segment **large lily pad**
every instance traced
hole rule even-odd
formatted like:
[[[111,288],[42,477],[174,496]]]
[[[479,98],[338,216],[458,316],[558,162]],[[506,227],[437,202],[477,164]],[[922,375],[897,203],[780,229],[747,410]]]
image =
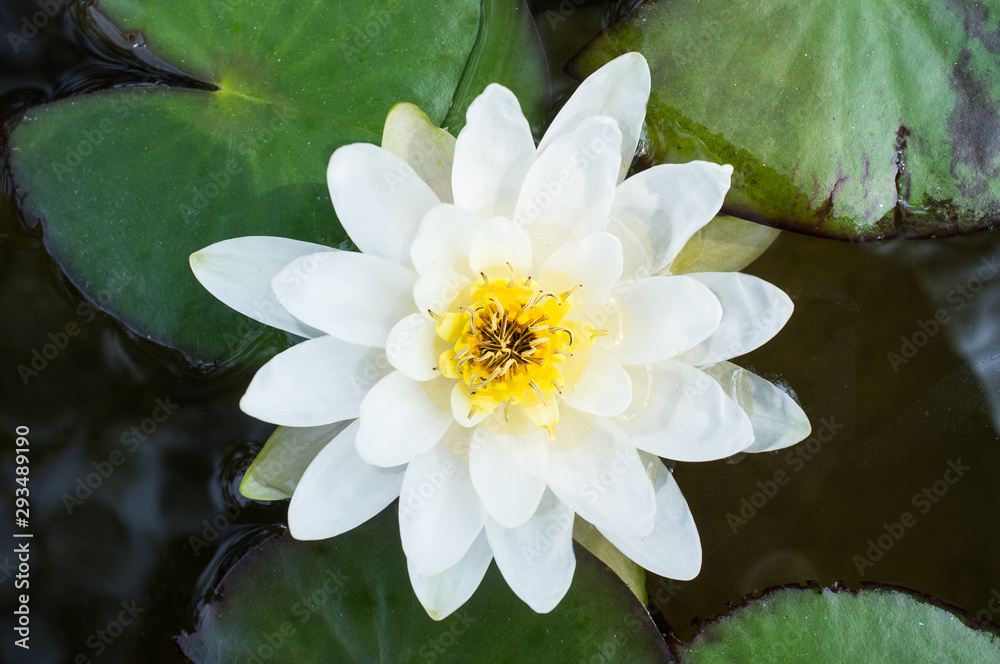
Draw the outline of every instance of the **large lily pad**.
[[[703,664],[741,662],[778,663],[879,664],[890,662],[938,664],[942,662],[1000,662],[1000,640],[993,634],[970,629],[956,614],[907,593],[881,588],[865,589],[858,592],[790,588],[777,590],[734,610],[733,614],[705,624],[697,636],[677,648],[681,664]]]
[[[172,66],[218,90],[139,86],[68,98],[28,111],[9,135],[9,164],[25,217],[44,221],[46,246],[73,282],[88,296],[142,334],[206,362],[226,359],[259,335],[261,326],[230,311],[203,290],[188,270],[188,254],[217,241],[242,235],[280,235],[339,247],[349,243],[331,208],[324,173],[331,152],[342,144],[358,141],[379,142],[388,109],[401,100],[416,103],[437,123],[465,112],[452,104],[460,81],[468,81],[459,103],[470,103],[473,82],[498,76],[534,105],[525,111],[540,118],[547,79],[533,30],[524,21],[520,0],[440,0],[429,2],[321,0],[277,2],[261,0],[101,0],[98,8],[120,27],[144,34],[146,48]],[[510,36],[503,41],[483,37],[495,30]]]
[[[648,3],[588,45],[571,65],[571,72],[582,78],[622,51],[639,50],[649,59],[653,75],[647,158],[657,162],[681,162],[696,158],[733,164],[736,170],[724,212],[807,234],[853,240],[888,238],[900,232],[913,237],[944,236],[979,230],[1000,223],[1000,11],[996,4],[933,0],[898,2],[894,0],[763,0],[755,3],[726,0],[662,0]]]
[[[260,661],[303,662],[476,662],[607,662],[654,663],[669,661],[666,646],[644,608],[608,568],[577,547],[577,568],[571,591],[551,614],[537,615],[511,592],[494,565],[470,601],[440,623],[429,619],[410,587],[400,543],[395,509],[389,508],[370,522],[335,539],[304,543],[285,537],[271,539],[252,550],[229,571],[220,585],[221,598],[207,608],[197,632],[177,639],[185,654],[199,664]]]

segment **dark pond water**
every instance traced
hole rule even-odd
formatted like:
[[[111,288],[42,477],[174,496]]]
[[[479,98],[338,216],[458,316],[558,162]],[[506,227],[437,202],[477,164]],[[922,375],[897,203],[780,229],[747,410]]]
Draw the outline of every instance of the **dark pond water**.
[[[741,363],[793,388],[814,424],[815,437],[789,451],[702,464],[679,464],[676,474],[698,522],[706,555],[701,576],[689,583],[650,579],[651,608],[663,632],[689,638],[695,618],[710,618],[767,587],[815,581],[825,585],[882,582],[906,586],[954,605],[981,620],[1000,621],[987,606],[1000,588],[1000,350],[1000,235],[988,232],[956,239],[857,246],[785,233],[750,270],[787,291],[797,310],[781,335]],[[0,533],[14,533],[15,429],[30,429],[32,647],[29,658],[13,646],[16,541],[4,535],[0,559],[0,660],[15,662],[184,662],[171,637],[196,626],[199,609],[221,573],[242,551],[283,524],[286,506],[246,502],[236,491],[240,475],[272,428],[242,415],[237,404],[253,370],[196,371],[175,354],[136,336],[90,305],[46,254],[40,231],[24,226],[5,176],[0,226]],[[24,107],[78,92],[148,79],[148,68],[127,49],[77,26],[79,11],[58,11],[15,53],[7,36],[0,40],[0,114],[9,117]],[[0,6],[0,36],[20,33],[45,2],[6,0]],[[548,30],[540,23],[554,61],[570,52],[581,40]],[[578,21],[592,26],[635,2],[579,9]],[[914,517],[906,528],[894,526],[906,511]],[[541,13],[560,3],[538,3]]]

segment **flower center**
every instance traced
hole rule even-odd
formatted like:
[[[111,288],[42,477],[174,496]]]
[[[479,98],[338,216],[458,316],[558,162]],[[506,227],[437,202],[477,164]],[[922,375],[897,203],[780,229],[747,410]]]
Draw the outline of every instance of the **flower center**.
[[[558,416],[557,402],[563,388],[563,378],[560,367],[574,352],[590,347],[593,337],[600,334],[589,324],[578,321],[563,321],[572,308],[571,296],[580,286],[558,293],[547,290],[530,277],[519,278],[511,268],[510,277],[493,279],[484,274],[458,297],[444,316],[436,316],[438,336],[450,345],[439,357],[439,366],[443,375],[460,380],[470,400],[469,420],[479,413],[491,413],[502,405],[503,418],[507,421],[512,406],[519,405],[532,421],[547,429],[552,436]]]

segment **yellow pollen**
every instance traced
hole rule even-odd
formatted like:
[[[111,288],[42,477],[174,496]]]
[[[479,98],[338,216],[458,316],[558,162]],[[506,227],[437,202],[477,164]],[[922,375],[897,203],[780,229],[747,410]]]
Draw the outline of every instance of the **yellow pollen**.
[[[576,286],[560,293],[546,290],[529,276],[521,278],[508,262],[509,278],[491,279],[485,272],[459,295],[442,316],[429,311],[436,322],[437,335],[449,345],[440,357],[439,367],[443,375],[461,381],[471,402],[470,419],[478,412],[489,413],[501,406],[504,419],[509,420],[512,406],[519,405],[530,419],[554,437],[558,411],[557,402],[565,384],[559,367],[576,352],[590,347],[595,337],[602,333],[586,322],[565,320],[572,308],[571,296],[581,287]]]

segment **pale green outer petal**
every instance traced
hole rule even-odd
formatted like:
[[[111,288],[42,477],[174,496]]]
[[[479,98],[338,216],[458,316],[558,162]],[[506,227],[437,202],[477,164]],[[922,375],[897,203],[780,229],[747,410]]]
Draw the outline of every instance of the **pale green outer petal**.
[[[283,426],[304,427],[316,426],[354,418],[358,416],[362,399],[378,378],[375,363],[377,349],[355,345],[330,336],[322,336],[299,343],[272,358],[255,375],[240,402],[241,409],[252,417]]]
[[[646,573],[644,569],[624,554],[607,540],[605,536],[591,524],[578,516],[574,521],[573,536],[574,540],[605,564],[626,584],[643,605],[648,602],[648,596],[646,588]]]
[[[622,273],[622,246],[620,241],[611,233],[594,233],[578,241],[564,245],[549,255],[543,265],[541,274],[543,279],[547,270],[558,272],[567,276],[575,283],[581,285],[581,289],[573,295],[574,308],[581,306],[589,309],[600,305],[616,283],[620,280]]]
[[[292,262],[273,278],[272,287],[279,302],[300,320],[342,340],[364,346],[383,347],[392,326],[408,313],[412,303],[412,290],[417,278],[414,272],[382,258],[354,252],[324,252],[301,257]]]
[[[445,203],[453,202],[451,183],[452,166],[455,150],[455,139],[449,132],[434,125],[420,108],[411,103],[403,102],[395,105],[387,116],[382,138],[382,148],[396,155],[412,167],[419,177],[428,184],[439,200]]]
[[[699,161],[683,164],[668,164],[658,165],[629,177],[617,187],[607,229],[622,241],[625,258],[624,274],[629,278],[642,278],[658,273],[670,264],[693,235],[712,220],[721,207],[730,185],[732,166]]]
[[[289,532],[298,540],[312,540],[329,538],[350,530],[375,516],[398,497],[403,480],[405,467],[379,468],[366,463],[356,454],[354,440],[359,426],[356,420],[322,449],[306,470],[295,489],[288,511]]]
[[[729,362],[720,362],[704,369],[748,415],[753,428],[755,439],[752,445],[742,451],[750,453],[772,451],[788,447],[808,437],[812,430],[807,416],[791,396],[777,386],[749,371]]]
[[[451,412],[437,408],[430,399],[425,390],[425,383],[414,381],[398,371],[394,371],[375,384],[361,402],[360,411],[360,428],[356,440],[358,453],[365,461],[377,466],[391,467],[409,462],[416,456],[436,446],[453,421]]]
[[[441,202],[432,190],[407,163],[395,155],[379,147],[365,143],[355,143],[339,147],[331,157],[327,172],[329,191],[338,218],[352,240],[363,253],[383,258],[402,266],[410,266],[409,249],[424,213]]]
[[[306,469],[319,452],[348,425],[347,420],[314,427],[277,427],[245,473],[239,488],[241,494],[249,499],[272,501],[290,498]]]
[[[744,410],[726,394],[717,382],[700,370],[675,360],[665,360],[654,364],[626,367],[632,379],[633,400],[628,410],[616,418],[635,447],[659,456],[682,461],[709,461],[728,457],[749,447],[754,442],[754,433],[750,420]]]
[[[413,459],[407,468],[400,495],[399,517],[402,546],[410,565],[420,576],[436,576],[459,562],[466,554],[485,524],[486,514],[469,476],[468,464],[455,458],[440,444]]]
[[[279,303],[271,287],[272,278],[292,261],[304,255],[333,250],[318,244],[278,237],[248,236],[218,242],[192,254],[190,258],[190,265],[196,278],[210,293],[229,307],[261,323],[307,338],[319,336],[321,332],[299,321]]]
[[[420,314],[427,314],[429,310],[442,315],[449,310],[453,301],[472,280],[465,275],[449,271],[434,271],[421,276],[414,285],[413,292],[413,299]]]
[[[728,272],[738,272],[752,263],[766,251],[780,234],[778,229],[727,215],[717,215],[714,219],[700,229],[688,241],[669,266],[669,271],[674,274],[682,274],[711,271]]]
[[[581,84],[559,112],[547,130],[539,145],[539,153],[543,153],[556,141],[573,131],[588,118],[599,115],[612,117],[619,126],[622,136],[617,179],[620,183],[625,177],[634,157],[646,111],[651,85],[649,67],[641,54],[633,52],[622,55],[608,63],[593,73]]]
[[[533,515],[545,490],[548,462],[548,434],[539,428],[535,430],[520,434],[503,434],[477,429],[473,435],[469,451],[469,470],[473,485],[489,515],[503,527],[513,528],[521,525]]]
[[[693,579],[700,571],[702,560],[702,550],[699,535],[691,512],[672,474],[661,462],[657,461],[658,465],[654,479],[656,494],[656,521],[652,532],[644,537],[627,536],[605,528],[600,529],[610,542],[624,554],[649,571],[664,577],[681,580]]]
[[[390,364],[406,376],[417,381],[428,381],[441,376],[441,372],[437,369],[438,357],[435,347],[437,336],[434,323],[424,314],[417,313],[405,317],[392,328],[387,339],[385,353]]]
[[[514,221],[519,224],[548,223],[568,228],[579,238],[605,229],[615,192],[621,134],[616,123],[610,118],[598,116],[587,118],[570,133],[551,144],[537,159],[527,174],[514,214]]]
[[[482,220],[496,215],[509,216],[513,210],[526,175],[536,156],[535,146],[529,125],[514,94],[499,84],[491,84],[469,105],[466,124],[458,136],[455,152],[452,185],[456,205],[471,211]]]
[[[471,239],[478,225],[477,219],[468,211],[453,205],[441,204],[431,209],[422,219],[410,250],[410,256],[415,270],[422,276],[434,271],[450,271],[466,269]]]
[[[535,513],[522,525],[509,529],[488,518],[485,528],[498,567],[511,589],[537,613],[548,613],[563,599],[571,584],[576,565],[572,534],[574,519],[574,511],[547,490]]]
[[[722,318],[722,306],[709,288],[688,276],[658,276],[637,280],[620,282],[613,292],[626,313],[624,337],[613,350],[617,359],[624,364],[643,364],[673,357],[699,344],[716,330]]]
[[[485,575],[493,558],[492,551],[484,531],[481,531],[463,558],[454,565],[438,575],[422,577],[408,560],[407,566],[412,586],[417,597],[431,618],[438,621],[442,620],[459,608],[469,599],[478,587]]]
[[[608,417],[619,415],[628,407],[632,400],[632,388],[630,376],[618,360],[605,352],[595,348],[592,352],[591,359],[576,384],[564,386],[564,403],[580,411],[594,415]]]
[[[742,355],[755,349],[767,342],[785,325],[793,312],[793,303],[783,291],[769,283],[754,276],[740,273],[711,272],[686,275],[710,288],[722,305],[723,315],[718,327],[707,339],[677,358],[691,365],[704,366]]]
[[[524,271],[530,269],[532,258],[532,248],[531,241],[526,232],[518,225],[509,219],[502,217],[494,217],[481,222],[472,238],[469,259],[469,264],[474,275],[489,268],[504,268],[508,262],[516,269]]]
[[[555,495],[582,517],[595,525],[613,528],[635,535],[646,535],[652,530],[655,516],[655,499],[652,485],[636,450],[620,427],[611,420],[596,417],[584,441],[571,441],[575,446],[565,449],[558,445],[550,451],[548,485]],[[569,424],[566,420],[589,417],[564,406],[560,408],[559,428],[579,428]]]

